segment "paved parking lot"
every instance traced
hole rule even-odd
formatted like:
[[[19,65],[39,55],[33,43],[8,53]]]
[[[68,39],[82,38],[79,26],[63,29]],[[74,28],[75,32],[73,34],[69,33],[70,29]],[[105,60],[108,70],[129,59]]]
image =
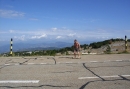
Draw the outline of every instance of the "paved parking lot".
[[[110,55],[83,55],[81,59],[72,59],[72,56],[55,56],[57,57],[47,56],[27,57],[0,57],[0,89],[129,89],[130,87],[130,54],[114,54]]]

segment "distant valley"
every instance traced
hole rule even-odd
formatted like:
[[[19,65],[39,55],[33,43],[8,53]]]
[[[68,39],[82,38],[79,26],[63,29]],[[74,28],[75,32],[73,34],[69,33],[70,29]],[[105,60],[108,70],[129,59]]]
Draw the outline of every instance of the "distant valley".
[[[14,52],[19,51],[27,51],[42,50],[46,50],[59,49],[64,47],[68,47],[69,45],[69,47],[73,45],[72,43],[62,42],[47,43],[24,43],[20,42],[22,43],[13,43],[13,50]],[[10,52],[10,44],[5,44],[7,45],[0,46],[0,53]]]

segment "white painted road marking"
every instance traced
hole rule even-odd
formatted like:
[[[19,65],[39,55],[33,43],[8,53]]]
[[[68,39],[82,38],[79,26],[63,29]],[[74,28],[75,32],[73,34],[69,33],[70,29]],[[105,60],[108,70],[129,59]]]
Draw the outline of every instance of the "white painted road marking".
[[[9,64],[4,64],[7,65],[11,65]]]
[[[39,63],[42,64],[48,64],[46,63]]]
[[[114,78],[122,76],[125,77],[130,77],[130,75],[115,75],[111,76],[99,76],[102,78],[110,78],[114,77]],[[80,77],[77,79],[93,79],[98,78],[100,77]]]
[[[130,75],[120,75],[124,77],[129,77]]]
[[[66,63],[70,64],[68,63],[74,63],[72,62],[66,62]]]
[[[89,61],[92,62],[99,62],[97,61]]]
[[[118,62],[123,61],[121,60],[115,60]]]
[[[18,65],[20,64],[16,64],[14,65]]]
[[[4,81],[0,81],[0,83],[39,83],[39,80],[2,80]]]
[[[34,63],[27,63],[30,65],[36,64]]]

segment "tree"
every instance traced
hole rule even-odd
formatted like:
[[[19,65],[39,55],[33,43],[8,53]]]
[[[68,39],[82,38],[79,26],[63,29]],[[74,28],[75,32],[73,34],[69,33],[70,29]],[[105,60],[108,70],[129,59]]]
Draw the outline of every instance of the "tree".
[[[68,51],[66,51],[66,55],[69,55]]]
[[[55,56],[56,54],[56,50],[51,50],[50,55],[51,56]]]
[[[84,44],[83,47],[85,49],[87,49],[88,45],[89,44]]]
[[[108,44],[107,47],[105,54],[106,53],[111,53],[111,48]]]

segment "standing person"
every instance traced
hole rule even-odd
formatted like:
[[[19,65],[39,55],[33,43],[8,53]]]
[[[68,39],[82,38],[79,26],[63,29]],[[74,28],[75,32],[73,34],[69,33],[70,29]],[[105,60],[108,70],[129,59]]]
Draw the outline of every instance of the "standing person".
[[[80,45],[76,39],[74,41],[74,57],[75,59],[77,54],[79,59],[80,57]]]

